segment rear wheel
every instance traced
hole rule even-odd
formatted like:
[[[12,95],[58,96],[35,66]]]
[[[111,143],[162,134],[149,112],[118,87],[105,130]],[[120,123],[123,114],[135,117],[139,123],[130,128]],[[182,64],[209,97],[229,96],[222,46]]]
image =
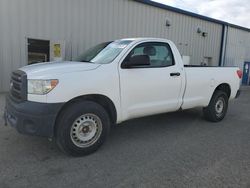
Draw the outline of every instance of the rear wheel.
[[[56,140],[58,145],[61,150],[71,155],[76,156],[81,156],[86,155],[92,153],[98,149],[102,145],[106,138],[108,134],[110,127],[110,120],[108,115],[104,108],[100,105],[94,102],[90,101],[81,101],[74,103],[66,108],[61,114],[58,120],[56,132]]]
[[[228,104],[228,97],[226,93],[222,91],[215,91],[209,104],[207,107],[203,108],[203,111],[205,119],[206,119],[213,122],[217,122],[222,120],[225,116],[227,112]]]

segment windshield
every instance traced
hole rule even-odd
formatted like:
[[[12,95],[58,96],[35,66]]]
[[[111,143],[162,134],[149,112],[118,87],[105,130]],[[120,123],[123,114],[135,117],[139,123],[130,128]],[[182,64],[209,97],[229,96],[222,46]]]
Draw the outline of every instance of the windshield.
[[[99,44],[96,46],[91,48],[82,54],[78,57],[72,60],[75,61],[84,62],[88,62],[100,64],[106,64],[112,62],[120,53],[126,46],[132,42],[132,40],[116,40],[118,41],[111,42],[107,42]]]

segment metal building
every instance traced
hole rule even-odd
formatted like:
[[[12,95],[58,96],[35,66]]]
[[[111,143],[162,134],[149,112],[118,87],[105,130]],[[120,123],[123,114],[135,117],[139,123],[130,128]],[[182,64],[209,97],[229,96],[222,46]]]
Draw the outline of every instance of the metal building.
[[[61,59],[70,60],[78,55],[86,49],[98,43],[126,37],[154,37],[167,38],[175,42],[181,53],[185,58],[190,60],[190,64],[221,65],[227,66],[236,65],[243,69],[245,62],[250,61],[250,30],[245,28],[168,6],[146,0],[41,0],[0,0],[0,92],[7,91],[9,87],[9,78],[11,71],[28,64],[30,64],[40,61],[45,61]]]

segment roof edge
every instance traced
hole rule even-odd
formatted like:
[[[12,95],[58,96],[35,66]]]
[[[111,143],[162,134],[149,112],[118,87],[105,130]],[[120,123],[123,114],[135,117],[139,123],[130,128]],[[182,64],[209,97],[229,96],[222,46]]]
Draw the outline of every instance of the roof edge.
[[[182,14],[186,15],[200,19],[211,22],[223,25],[228,26],[239,29],[249,32],[250,32],[250,28],[248,28],[241,26],[233,24],[223,21],[219,20],[209,17],[205,16],[195,13],[191,12],[181,9],[167,5],[159,3],[154,1],[148,0],[134,0],[134,1],[145,4],[156,7],[167,10]]]

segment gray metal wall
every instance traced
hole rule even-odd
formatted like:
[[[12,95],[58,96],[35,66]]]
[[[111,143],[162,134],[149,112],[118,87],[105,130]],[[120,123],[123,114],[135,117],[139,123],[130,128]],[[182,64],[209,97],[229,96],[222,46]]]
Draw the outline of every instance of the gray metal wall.
[[[225,48],[225,59],[224,66],[237,66],[242,69],[243,69],[244,62],[246,61],[250,62],[250,33],[247,31],[241,30],[236,28],[228,27],[226,47]]]
[[[9,76],[11,71],[27,64],[27,38],[58,40],[64,40],[66,43],[66,59],[68,60],[77,55],[87,48],[97,43],[118,38],[131,37],[160,37],[170,39],[174,41],[182,54],[191,56],[191,64],[200,64],[203,60],[204,56],[213,58],[213,64],[218,66],[222,29],[221,25],[154,7],[130,0],[0,0],[0,91],[7,91],[9,87]],[[209,34],[207,37],[203,37],[196,32],[198,27]],[[166,28],[165,24],[167,17],[171,22],[171,26]]]

